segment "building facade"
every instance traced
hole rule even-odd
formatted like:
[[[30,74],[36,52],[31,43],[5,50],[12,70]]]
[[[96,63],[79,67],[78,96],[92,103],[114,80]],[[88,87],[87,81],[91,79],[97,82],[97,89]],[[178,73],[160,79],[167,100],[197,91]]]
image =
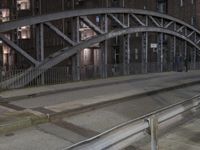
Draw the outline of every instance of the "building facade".
[[[150,10],[168,14],[184,21],[199,29],[200,25],[200,10],[196,8],[200,7],[200,0],[94,0],[57,0],[55,4],[55,0],[0,0],[0,22],[5,22],[27,17],[51,13],[68,10],[90,8],[119,7]],[[63,47],[67,47],[67,45],[47,29],[44,30],[45,40],[44,42],[45,46],[44,54],[36,50],[37,26],[30,27],[28,26],[24,26],[14,31],[4,34],[24,49],[32,56],[38,60],[42,60],[46,57],[55,52]],[[5,70],[18,69],[25,69],[31,66],[26,60],[26,59],[16,53],[1,41],[0,42],[0,59],[1,67],[5,68]],[[123,58],[123,49],[120,37],[108,41],[108,65],[117,65],[122,64]],[[88,48],[81,51],[80,60],[81,60],[80,67],[94,65],[98,66],[101,62],[100,53],[100,44]],[[131,44],[130,45],[130,64],[141,63],[142,55],[141,48],[142,50],[142,34],[135,34],[130,37]],[[159,36],[153,33],[148,35],[149,37],[148,54],[148,62],[155,63],[158,61],[158,53],[155,49],[151,48],[151,44],[157,43],[159,46]],[[73,27],[73,21],[65,19],[53,22],[56,27],[73,39],[74,39],[71,28]],[[172,61],[170,51],[172,44],[171,38],[167,36],[164,36],[164,61],[166,65]],[[80,40],[83,40],[95,34],[92,30],[82,23],[80,26]],[[178,55],[185,55],[181,53],[185,44],[179,41],[177,48]],[[72,58],[58,65],[61,66],[71,66],[74,58]],[[97,16],[96,18],[92,18],[97,25],[100,22]],[[110,22],[110,28],[115,28],[115,24]]]

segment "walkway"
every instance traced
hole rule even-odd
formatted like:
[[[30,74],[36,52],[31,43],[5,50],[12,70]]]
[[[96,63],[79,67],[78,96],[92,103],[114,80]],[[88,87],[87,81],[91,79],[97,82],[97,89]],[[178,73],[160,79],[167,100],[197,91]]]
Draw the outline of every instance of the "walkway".
[[[10,91],[1,92],[0,96],[2,100],[10,100],[10,104],[15,106],[24,108],[37,109],[42,107],[49,110],[49,111],[58,112],[75,109],[88,106],[95,105],[126,98],[133,96],[138,96],[146,94],[151,94],[152,92],[156,92],[168,90],[182,86],[190,84],[195,84],[200,82],[200,71],[193,71],[188,73],[182,72],[173,72],[152,74],[138,75],[122,77],[113,78],[97,80],[85,81],[71,83],[65,84],[40,87],[21,89]],[[16,100],[18,101],[11,101]]]

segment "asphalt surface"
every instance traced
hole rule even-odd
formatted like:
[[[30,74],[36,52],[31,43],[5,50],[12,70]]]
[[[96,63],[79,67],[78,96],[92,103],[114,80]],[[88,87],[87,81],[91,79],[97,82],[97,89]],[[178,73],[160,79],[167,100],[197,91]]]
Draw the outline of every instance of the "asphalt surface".
[[[11,149],[20,150],[61,150],[64,148],[83,140],[94,136],[119,124],[133,119],[153,111],[190,98],[200,93],[200,83],[195,83],[197,84],[152,94],[145,94],[141,97],[118,102],[111,105],[108,105],[73,115],[64,114],[56,118],[49,123],[43,124],[11,133],[6,135],[0,135],[0,150],[13,150]],[[142,92],[145,92],[154,89],[161,89],[167,86],[171,86],[177,84],[182,84],[186,82],[198,81],[200,72],[190,73],[191,74],[183,73],[168,73],[152,78],[139,79],[117,84],[108,85],[63,92],[42,96],[13,101],[7,104],[8,106],[15,107],[19,109],[27,109],[42,110],[48,114],[48,111],[61,110],[71,107],[70,103],[77,102],[78,106],[82,107],[84,103],[83,102],[87,100],[96,100],[97,102],[105,98],[113,98],[114,95],[121,96],[125,96]],[[169,146],[168,142],[165,146]],[[1,109],[2,112],[6,110]],[[180,136],[173,136],[178,138]],[[44,109],[48,108],[48,110]]]
[[[9,135],[0,135],[0,150],[8,150],[12,149],[19,150],[62,150],[62,148],[67,147],[78,142],[93,136],[106,130],[121,123],[137,117],[155,110],[169,105],[175,103],[182,101],[200,93],[200,85],[197,85],[188,87],[174,90],[153,95],[148,95],[145,97],[129,101],[123,102],[102,108],[79,114],[71,116],[64,116],[56,120],[51,123],[42,124],[35,127],[30,128],[15,132]],[[184,147],[184,143],[181,139],[180,132],[179,128],[175,131],[171,132],[164,138],[168,138],[164,144],[165,139],[161,139],[162,145],[162,149],[173,147],[173,144],[178,144],[174,141],[170,143],[174,138],[177,142],[181,143],[180,140],[182,141],[183,146],[176,146],[170,150],[180,150]],[[191,124],[192,132],[190,134],[182,134],[185,135],[184,141],[190,140],[192,133],[195,135],[199,133],[199,128],[195,128],[198,130],[194,130],[194,125]],[[185,146],[193,150],[197,150],[199,145],[197,144],[192,147],[189,145]],[[148,149],[148,143],[146,146],[139,148],[142,150]],[[134,144],[128,148],[135,148]],[[190,124],[187,129],[190,130]],[[181,131],[183,131],[181,127],[180,126]],[[195,126],[198,125],[196,122]]]

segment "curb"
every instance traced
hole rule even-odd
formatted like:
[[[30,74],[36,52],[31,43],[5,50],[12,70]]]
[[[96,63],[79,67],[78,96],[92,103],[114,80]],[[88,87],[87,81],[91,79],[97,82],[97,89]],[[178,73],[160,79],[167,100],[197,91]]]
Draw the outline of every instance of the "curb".
[[[106,83],[99,83],[94,85],[90,85],[79,87],[70,88],[66,88],[55,90],[57,89],[53,90],[50,90],[42,92],[35,93],[33,94],[18,96],[7,98],[0,97],[0,102],[4,103],[6,102],[22,100],[22,99],[38,97],[52,94],[60,93],[64,92],[68,92],[78,90],[93,88],[106,86],[111,85],[115,85],[123,83],[128,83],[133,81],[137,81],[139,79],[147,80],[149,79],[158,77],[158,75],[153,76],[155,77],[144,77],[133,79],[126,79],[122,81],[114,81]]]
[[[0,135],[4,134],[4,135],[21,129],[30,127],[34,125],[37,125],[43,123],[49,122],[49,119],[48,118],[44,116],[45,117],[40,117],[32,115],[33,116],[29,116],[21,118],[15,121],[11,121],[11,122],[0,125]]]
[[[150,95],[156,94],[161,92],[165,92],[180,88],[198,84],[200,83],[200,80],[196,81],[194,81],[186,83],[180,84],[159,89],[150,91],[144,92],[129,96],[121,98],[115,99],[111,99],[107,101],[99,102],[100,103],[91,104],[76,108],[67,110],[65,111],[54,113],[50,114],[50,119],[56,119],[58,117],[63,116],[61,115],[68,116],[75,115],[80,113],[89,111],[93,109],[100,108],[104,108],[102,107],[107,106],[112,104],[116,104],[123,101],[124,102],[128,101],[132,99],[140,98],[145,96]]]

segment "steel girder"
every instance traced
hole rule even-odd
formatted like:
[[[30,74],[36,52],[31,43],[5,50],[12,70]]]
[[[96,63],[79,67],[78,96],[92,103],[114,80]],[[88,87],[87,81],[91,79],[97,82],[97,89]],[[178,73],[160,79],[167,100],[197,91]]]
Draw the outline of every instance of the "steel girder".
[[[92,29],[99,34],[103,34],[104,32],[97,26],[88,19],[87,16],[94,15],[108,15],[113,20],[121,26],[121,28],[126,28],[130,26],[128,26],[118,19],[114,14],[127,14],[130,16],[129,19],[130,21],[131,17],[134,21],[138,22],[140,26],[151,26],[145,23],[147,19],[147,22],[151,22],[158,27],[169,28],[172,26],[177,27],[173,29],[177,31],[178,32],[183,32],[183,30],[190,31],[188,32],[182,33],[189,38],[194,38],[196,43],[196,44],[200,44],[200,33],[197,29],[190,25],[176,18],[167,15],[145,10],[130,9],[122,8],[98,8],[96,9],[89,9],[77,10],[67,11],[50,14],[39,16],[32,17],[24,19],[8,22],[1,24],[0,25],[0,33],[6,32],[23,26],[43,24],[43,23],[58,35],[73,46],[75,45],[77,41],[74,41],[70,39],[67,35],[65,35],[60,31],[54,25],[50,23],[50,21],[54,21],[56,20],[69,18],[80,17],[84,23],[85,23]],[[15,50],[22,54],[25,57],[32,63],[36,65],[39,63],[30,56],[28,56],[24,50],[16,46],[18,45],[12,46],[14,42],[8,40],[2,34],[0,38],[1,39]],[[138,16],[142,15],[144,18],[148,18],[143,20]],[[13,43],[12,45],[9,43]]]
[[[42,73],[62,61],[76,54],[81,50],[89,47],[97,43],[100,43],[117,36],[125,35],[124,39],[124,47],[126,51],[124,54],[124,62],[125,66],[128,65],[129,60],[129,56],[125,56],[129,53],[129,34],[143,32],[146,36],[148,32],[154,32],[162,34],[168,34],[181,39],[189,43],[195,47],[198,53],[200,50],[200,32],[192,26],[176,18],[167,15],[145,10],[141,10],[121,8],[101,8],[97,9],[90,9],[67,11],[28,18],[27,19],[23,19],[0,24],[0,38],[14,49],[19,52],[23,55],[31,62],[36,66],[32,67],[24,73],[14,79],[7,81],[3,82],[1,85],[12,87],[21,87],[27,84]],[[30,56],[26,54],[24,50],[20,48],[14,43],[8,39],[4,38],[3,33],[23,26],[32,25],[39,25],[43,27],[43,24],[49,28],[60,37],[65,41],[71,45],[66,48],[60,50],[39,62]],[[77,18],[84,23],[94,31],[98,34],[90,39],[84,41],[80,41],[80,39],[71,39],[50,22],[53,21],[67,18]],[[94,15],[104,16],[103,23],[103,28],[99,26],[92,22],[88,17]],[[145,45],[148,40],[148,35],[144,42],[144,52],[145,56],[143,57],[144,65],[144,70],[147,70],[147,53],[147,49]],[[108,18],[115,22],[119,26],[117,30],[109,30]],[[74,33],[79,33],[79,27],[74,29]],[[103,63],[107,64],[107,58],[102,58]],[[131,25],[130,21],[132,21],[139,25],[135,26]],[[104,70],[103,76],[107,77],[106,76],[105,67],[101,68]],[[44,36],[40,36],[38,40],[43,40]],[[123,20],[119,17],[117,17],[121,15],[123,16]],[[107,55],[106,53],[101,57],[106,57]],[[128,67],[124,72],[127,73],[128,71]],[[125,20],[125,16],[129,16]],[[77,64],[79,61],[77,58]],[[74,35],[79,37],[78,35]],[[162,46],[161,49],[162,52]]]
[[[32,25],[57,20],[65,18],[71,18],[81,16],[97,15],[108,14],[128,14],[145,15],[162,18],[169,20],[174,22],[181,24],[186,27],[190,28],[199,34],[200,34],[200,30],[199,32],[197,29],[181,20],[168,15],[163,14],[151,11],[146,10],[142,10],[123,8],[97,8],[93,9],[84,9],[80,10],[64,11],[56,13],[44,15],[33,17],[31,17],[19,20],[8,22],[1,24],[0,25],[0,32],[5,32],[11,30],[16,29],[19,27],[25,26],[28,25]]]
[[[186,41],[192,45],[198,50],[200,51],[200,47],[198,46],[192,41],[186,37],[180,34],[170,30],[156,27],[139,27],[137,28],[130,28],[113,31],[105,34],[103,34],[88,40],[82,42],[72,48],[65,48],[57,52],[51,56],[47,58],[36,67],[28,70],[22,75],[21,75],[17,78],[15,78],[14,82],[13,82],[6,86],[8,86],[12,88],[14,85],[17,89],[17,87],[22,87],[27,84],[38,76],[43,73],[50,68],[54,66],[64,60],[74,55],[79,51],[90,46],[101,42],[118,36],[136,33],[150,32],[163,33],[175,36]],[[6,85],[5,83],[0,86]]]

